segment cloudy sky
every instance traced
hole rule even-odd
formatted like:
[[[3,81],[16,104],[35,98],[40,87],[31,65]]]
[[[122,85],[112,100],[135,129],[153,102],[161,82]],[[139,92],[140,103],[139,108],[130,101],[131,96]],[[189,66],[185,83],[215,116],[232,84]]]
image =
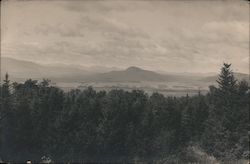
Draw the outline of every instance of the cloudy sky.
[[[156,0],[152,1],[148,0],[116,0],[96,1],[85,0],[51,1],[41,0],[19,1],[7,0],[2,2],[1,7],[1,55],[7,57],[35,62],[45,64],[61,63],[66,64],[73,64],[87,66],[93,66],[97,65],[101,66],[125,68],[131,66],[137,66],[145,69],[166,71],[167,72],[217,72],[223,62],[231,62],[235,71],[248,73],[249,69],[249,7],[246,1],[211,1],[207,0],[201,1],[170,1]]]

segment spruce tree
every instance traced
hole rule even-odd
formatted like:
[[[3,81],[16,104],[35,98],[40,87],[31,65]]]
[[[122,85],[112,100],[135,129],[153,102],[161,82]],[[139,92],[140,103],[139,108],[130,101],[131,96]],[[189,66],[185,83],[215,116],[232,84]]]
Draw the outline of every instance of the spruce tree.
[[[8,73],[5,74],[5,79],[3,80],[3,84],[1,89],[1,123],[0,121],[1,129],[1,142],[2,154],[7,155],[8,155],[10,150],[11,150],[10,146],[11,142],[9,139],[11,135],[11,131],[9,130],[11,127],[10,123],[13,118],[12,116],[11,105],[10,82]]]
[[[213,154],[216,157],[223,159],[236,159],[241,157],[246,146],[240,142],[245,143],[245,139],[247,134],[247,121],[241,121],[244,120],[249,120],[244,118],[248,116],[249,111],[248,109],[249,103],[247,95],[247,83],[243,82],[238,83],[234,76],[233,72],[230,67],[232,65],[224,63],[221,72],[217,81],[219,87],[210,91],[210,95],[209,96],[210,100],[209,109],[209,117],[206,123],[205,131],[203,135],[203,145],[208,152]],[[245,122],[245,126],[241,123],[241,122]]]
[[[230,67],[231,67],[231,64],[224,63],[219,76],[217,82],[219,86],[219,91],[220,89],[221,96],[226,95],[230,95],[236,91],[236,87],[237,81],[234,76],[233,72]]]

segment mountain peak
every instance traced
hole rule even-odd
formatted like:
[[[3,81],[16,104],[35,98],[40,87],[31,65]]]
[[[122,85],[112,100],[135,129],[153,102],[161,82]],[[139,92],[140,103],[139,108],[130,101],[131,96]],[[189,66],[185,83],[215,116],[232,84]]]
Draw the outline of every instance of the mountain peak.
[[[142,69],[138,67],[132,66],[130,67],[129,67],[125,70],[128,71],[142,71]]]

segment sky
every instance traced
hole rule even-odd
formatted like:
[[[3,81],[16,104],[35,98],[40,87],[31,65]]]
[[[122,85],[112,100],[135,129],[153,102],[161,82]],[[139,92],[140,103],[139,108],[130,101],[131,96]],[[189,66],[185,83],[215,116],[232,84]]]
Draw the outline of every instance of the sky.
[[[151,70],[158,70],[168,72],[191,72],[195,73],[218,72],[223,62],[227,62],[232,63],[233,71],[247,73],[249,72],[249,7],[246,1],[237,0],[215,1],[179,0],[175,1],[167,0],[86,0],[56,0],[52,1],[44,0],[31,0],[27,1],[3,0],[1,4],[1,56],[30,61],[42,64],[60,64],[91,66],[99,66],[125,68],[131,66],[135,66]]]

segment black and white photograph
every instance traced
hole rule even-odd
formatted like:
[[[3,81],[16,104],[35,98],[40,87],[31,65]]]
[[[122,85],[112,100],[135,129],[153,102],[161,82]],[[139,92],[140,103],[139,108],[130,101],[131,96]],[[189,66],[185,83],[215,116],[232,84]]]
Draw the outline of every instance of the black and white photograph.
[[[0,163],[57,163],[140,164],[249,164],[250,153],[249,148],[250,127],[249,118],[250,89],[249,84],[250,10],[249,1],[245,0],[2,0],[0,18],[1,22],[0,51],[1,55],[0,84]]]

